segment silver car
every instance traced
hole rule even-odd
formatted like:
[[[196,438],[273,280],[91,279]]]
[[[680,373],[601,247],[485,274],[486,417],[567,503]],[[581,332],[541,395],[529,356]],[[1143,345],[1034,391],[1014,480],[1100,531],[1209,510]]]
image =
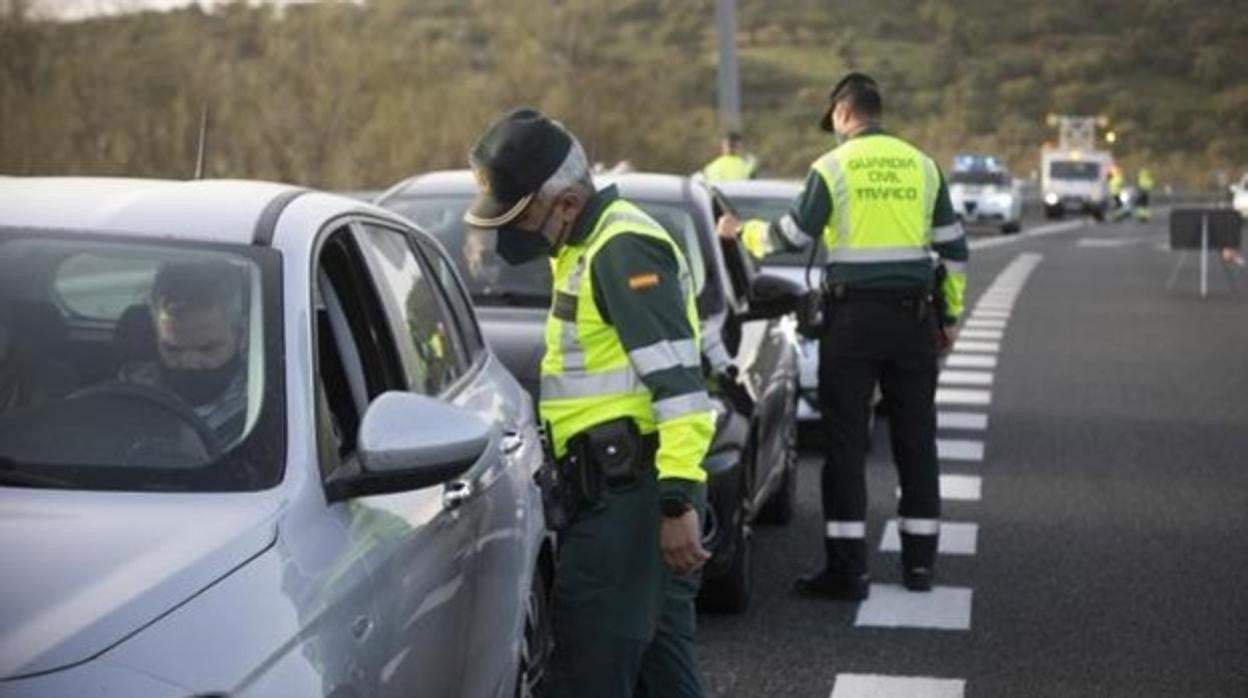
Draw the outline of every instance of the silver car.
[[[776,220],[786,214],[802,190],[802,182],[795,180],[763,180],[718,181],[714,185],[736,210],[742,220],[753,219]],[[822,245],[813,240],[813,247],[791,252],[781,251],[769,255],[760,262],[763,269],[772,274],[786,278],[805,287],[808,283],[815,286],[821,283],[823,270],[822,257]],[[807,424],[818,422],[821,416],[817,394],[818,380],[818,341],[799,336],[799,400],[796,419]],[[817,256],[811,265],[811,251]]]
[[[0,178],[0,607],[0,696],[528,696],[540,681],[551,639],[546,614],[552,554],[533,477],[542,457],[530,399],[485,346],[463,286],[439,244],[401,218],[360,201],[281,185],[251,182]]]

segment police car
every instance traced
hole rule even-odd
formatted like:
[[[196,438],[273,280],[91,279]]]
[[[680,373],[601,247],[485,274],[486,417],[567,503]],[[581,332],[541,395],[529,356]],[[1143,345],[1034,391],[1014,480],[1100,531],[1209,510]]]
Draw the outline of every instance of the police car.
[[[946,177],[951,200],[956,213],[967,227],[989,226],[998,228],[1004,235],[1021,231],[1022,198],[1008,171],[997,157],[965,154],[955,156],[952,169]]]

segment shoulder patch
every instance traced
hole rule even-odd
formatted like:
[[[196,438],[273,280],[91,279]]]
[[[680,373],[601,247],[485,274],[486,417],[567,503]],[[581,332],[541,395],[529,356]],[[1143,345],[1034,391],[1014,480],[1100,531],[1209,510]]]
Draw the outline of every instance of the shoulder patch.
[[[660,278],[658,274],[653,272],[648,272],[629,276],[628,281],[629,288],[635,291],[658,286],[660,282]]]

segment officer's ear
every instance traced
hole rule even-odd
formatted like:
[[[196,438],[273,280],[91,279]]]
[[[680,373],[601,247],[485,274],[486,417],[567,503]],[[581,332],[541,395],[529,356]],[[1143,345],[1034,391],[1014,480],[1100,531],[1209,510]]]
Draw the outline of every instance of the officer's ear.
[[[555,212],[564,220],[570,222],[574,220],[588,201],[588,197],[583,192],[576,188],[569,188],[557,195],[554,202]]]

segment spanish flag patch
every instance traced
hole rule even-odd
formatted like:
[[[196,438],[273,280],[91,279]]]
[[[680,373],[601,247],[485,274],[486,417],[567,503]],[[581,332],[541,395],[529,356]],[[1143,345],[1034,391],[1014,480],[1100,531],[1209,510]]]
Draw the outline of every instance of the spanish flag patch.
[[[628,282],[630,289],[635,291],[658,286],[660,282],[660,276],[656,273],[651,272],[649,273],[639,274],[630,276]]]

